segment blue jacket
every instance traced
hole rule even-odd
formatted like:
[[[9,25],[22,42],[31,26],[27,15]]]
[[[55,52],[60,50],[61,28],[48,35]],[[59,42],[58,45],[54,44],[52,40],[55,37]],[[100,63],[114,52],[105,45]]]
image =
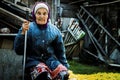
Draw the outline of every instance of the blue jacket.
[[[26,60],[26,67],[28,67],[36,65],[40,62],[44,62],[50,69],[54,69],[61,63],[65,66],[67,67],[65,68],[69,68],[69,65],[66,59],[65,49],[61,33],[57,27],[49,23],[47,24],[47,28],[43,29],[40,29],[35,22],[31,22],[30,25],[30,27],[28,31],[27,32],[27,42],[26,57],[27,55]],[[24,38],[25,36],[21,34],[22,28],[21,28],[18,33],[18,34],[15,39],[14,44],[14,48],[15,52],[19,55],[23,55],[24,53],[24,40],[25,40]]]

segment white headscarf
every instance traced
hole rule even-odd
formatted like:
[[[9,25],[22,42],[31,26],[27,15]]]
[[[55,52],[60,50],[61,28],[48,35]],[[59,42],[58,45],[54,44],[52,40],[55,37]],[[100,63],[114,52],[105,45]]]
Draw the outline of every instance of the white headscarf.
[[[38,9],[41,8],[45,8],[49,13],[49,9],[47,5],[43,3],[40,3],[36,5],[34,11],[34,15]]]

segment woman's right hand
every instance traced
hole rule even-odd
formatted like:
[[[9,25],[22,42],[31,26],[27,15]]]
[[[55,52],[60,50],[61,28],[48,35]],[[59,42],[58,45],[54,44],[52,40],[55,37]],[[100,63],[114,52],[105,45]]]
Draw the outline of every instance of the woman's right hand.
[[[26,20],[25,20],[22,25],[22,32],[20,33],[24,35],[25,33],[29,28],[29,24],[30,22]]]

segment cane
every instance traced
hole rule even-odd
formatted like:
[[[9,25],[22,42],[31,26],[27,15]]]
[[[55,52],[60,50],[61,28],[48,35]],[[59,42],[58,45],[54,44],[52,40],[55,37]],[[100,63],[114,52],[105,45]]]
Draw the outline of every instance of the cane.
[[[23,62],[23,69],[22,80],[24,80],[25,74],[24,75],[25,71],[25,67],[26,59],[26,54],[27,42],[27,31],[25,31],[25,38],[24,45],[24,49]],[[29,13],[28,9],[26,9],[26,10],[26,18],[28,21]]]

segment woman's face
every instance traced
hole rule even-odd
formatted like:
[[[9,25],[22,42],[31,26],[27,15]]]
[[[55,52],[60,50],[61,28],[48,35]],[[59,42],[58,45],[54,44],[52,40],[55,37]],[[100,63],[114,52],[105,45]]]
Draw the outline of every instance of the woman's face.
[[[48,19],[48,11],[44,8],[39,8],[36,12],[35,16],[36,18],[36,23],[42,25],[46,24]]]

